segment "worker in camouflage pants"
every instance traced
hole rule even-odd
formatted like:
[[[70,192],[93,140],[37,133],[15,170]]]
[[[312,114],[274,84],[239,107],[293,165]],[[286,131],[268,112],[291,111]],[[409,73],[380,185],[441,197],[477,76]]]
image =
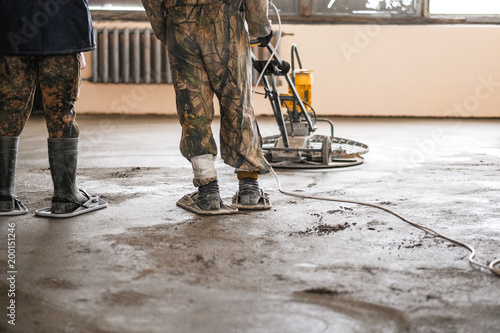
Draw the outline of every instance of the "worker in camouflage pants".
[[[40,84],[49,138],[77,138],[79,134],[79,129],[75,119],[74,104],[78,96],[80,80],[80,74],[81,54],[73,54],[48,57],[28,56],[12,56],[4,55],[0,56],[0,136],[18,137],[21,133],[33,107],[34,93],[37,82]]]
[[[27,213],[27,209],[15,194],[15,173],[18,151],[19,137],[31,113],[37,84],[40,87],[48,132],[48,147],[49,163],[54,189],[50,207],[36,210],[35,215],[51,217],[69,217],[106,207],[106,203],[97,197],[77,188],[76,179],[79,128],[75,120],[74,104],[78,98],[81,78],[80,73],[83,62],[83,52],[91,50],[95,47],[91,18],[87,0],[55,0],[47,1],[17,0],[0,2],[0,82],[0,215],[18,215]]]
[[[193,183],[199,190],[179,200],[178,205],[201,214],[218,214],[235,212],[234,206],[243,209],[270,209],[269,201],[258,185],[258,174],[269,173],[270,167],[262,153],[262,140],[255,118],[251,93],[251,68],[249,34],[259,39],[264,48],[272,37],[271,25],[267,17],[268,0],[174,0],[142,0],[156,36],[167,45],[170,58],[170,65],[175,88],[178,115],[182,130],[180,148],[181,152],[192,164],[194,175]],[[221,121],[220,138],[221,156],[225,163],[235,168],[240,183],[239,190],[233,201],[233,207],[228,207],[221,203],[214,161],[218,149],[211,129],[214,114],[213,98],[215,93],[219,101]],[[248,24],[249,32],[245,29],[245,19]]]

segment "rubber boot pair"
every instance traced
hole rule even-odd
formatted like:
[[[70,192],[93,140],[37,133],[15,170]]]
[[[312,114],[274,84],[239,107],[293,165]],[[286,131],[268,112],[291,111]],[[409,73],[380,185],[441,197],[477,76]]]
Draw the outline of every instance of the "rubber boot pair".
[[[267,195],[261,190],[257,179],[258,173],[238,172],[239,184],[239,190],[233,198],[233,205],[231,206],[241,209],[263,210],[271,208],[271,206]],[[218,182],[216,180],[206,185],[200,186],[198,189],[196,201],[201,210],[208,211],[220,210],[223,204],[220,196]]]
[[[15,194],[15,173],[18,151],[18,147],[19,137],[12,137],[0,136],[0,216],[16,215],[20,215],[28,213],[27,209]]]
[[[90,194],[84,190],[76,188],[76,176],[78,153],[78,138],[63,138],[61,139],[49,138],[48,143],[49,164],[54,187],[54,194],[50,207],[36,210],[35,214],[40,216],[51,217],[70,217],[107,207],[107,203],[98,197]]]
[[[221,199],[217,180],[211,182],[205,185],[199,186],[197,191],[182,197],[176,204],[181,207],[201,215],[217,215],[237,213],[239,209],[246,210],[266,210],[272,208],[267,194],[260,189],[257,179],[247,178],[239,179],[239,190],[233,198],[233,204],[230,206],[226,206]]]
[[[260,188],[257,178],[259,174],[255,173],[242,172],[244,173],[238,173],[239,183],[239,190],[233,198],[233,204],[232,206],[240,209],[263,210],[271,208],[271,206],[267,195]],[[199,208],[204,211],[214,211],[219,210],[224,206],[221,199],[217,180],[205,185],[199,187],[197,193],[196,202]]]
[[[237,174],[239,181],[239,190],[233,198],[233,205],[227,207],[221,200],[217,178],[217,172],[215,168],[215,155],[209,154],[190,157],[194,175],[193,184],[198,187],[197,191],[182,197],[176,204],[181,207],[196,213],[204,215],[209,215],[230,214],[238,212],[238,208],[243,209],[269,209],[271,206],[268,198],[259,187],[257,179],[258,177],[258,172],[249,172],[241,170],[237,170]]]
[[[50,169],[54,187],[54,194],[50,207],[36,210],[35,215],[54,217],[69,217],[82,214],[94,210],[106,207],[107,203],[95,196],[89,194],[83,190],[78,190],[76,186],[76,172],[78,152],[78,138],[62,139],[55,139],[49,138],[48,143],[49,161]],[[0,136],[0,215],[15,215],[26,214],[28,211],[15,194],[15,170],[17,159],[19,137],[4,137]]]

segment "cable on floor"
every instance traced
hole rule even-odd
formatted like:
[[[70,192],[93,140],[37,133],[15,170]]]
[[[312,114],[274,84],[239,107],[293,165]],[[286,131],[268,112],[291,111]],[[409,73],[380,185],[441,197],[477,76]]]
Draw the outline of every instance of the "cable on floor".
[[[500,277],[500,267],[496,267],[500,262],[500,258],[494,260],[487,265],[482,264],[475,260],[476,254],[476,249],[470,245],[466,243],[447,236],[433,229],[412,221],[395,212],[394,211],[380,205],[352,200],[333,198],[299,194],[291,192],[285,191],[282,189],[280,181],[275,171],[271,167],[271,171],[277,182],[279,191],[284,194],[295,197],[318,200],[347,203],[372,207],[382,210],[395,216],[409,224],[428,233],[441,238],[465,248],[472,252],[468,258],[470,264],[477,267],[488,270],[494,274]]]
[[[468,258],[470,264],[477,267],[485,269],[500,277],[500,267],[495,267],[500,264],[500,258],[492,261],[489,265],[485,265],[475,260],[476,254],[476,249],[470,245],[466,243],[444,235],[433,229],[412,221],[389,209],[380,205],[350,200],[305,195],[284,191],[281,187],[279,179],[274,170],[271,167],[271,171],[276,179],[279,191],[286,195],[302,198],[327,201],[349,203],[351,204],[367,206],[382,210],[399,218],[409,224],[426,232],[468,249],[471,253]],[[278,49],[282,32],[282,28],[281,19],[277,8],[271,1],[270,4],[274,9],[278,17],[279,29],[278,37],[274,52]],[[264,67],[258,79],[253,92],[252,93],[252,97],[256,92],[258,85],[266,69],[269,65],[274,55],[273,52]]]

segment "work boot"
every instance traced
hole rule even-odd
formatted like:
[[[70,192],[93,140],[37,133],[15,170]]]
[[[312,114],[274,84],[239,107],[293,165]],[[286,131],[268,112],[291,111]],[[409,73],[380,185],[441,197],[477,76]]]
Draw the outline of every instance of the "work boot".
[[[76,185],[76,174],[78,154],[78,138],[60,138],[62,139],[48,138],[48,144],[49,164],[54,187],[54,195],[52,199],[51,212],[57,214],[66,214],[74,211],[89,199],[80,192]]]
[[[257,179],[247,178],[239,180],[239,203],[242,205],[258,205],[261,198],[261,193]]]
[[[18,150],[19,137],[14,137],[0,136],[0,212],[7,212],[15,210],[15,202],[16,198],[15,193],[15,172]]]
[[[221,199],[219,191],[218,181],[216,180],[207,184],[198,187],[198,194],[197,198],[196,203],[200,209],[207,211],[212,210],[217,210],[221,209]]]

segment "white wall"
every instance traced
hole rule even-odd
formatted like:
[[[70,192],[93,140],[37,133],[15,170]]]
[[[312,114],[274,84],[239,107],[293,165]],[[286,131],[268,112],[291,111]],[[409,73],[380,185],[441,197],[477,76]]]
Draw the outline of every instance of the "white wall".
[[[283,25],[283,31],[294,35],[283,37],[281,45],[282,59],[290,60],[290,44],[297,44],[304,67],[313,70],[313,105],[318,115],[383,116],[421,116],[500,117],[500,27],[491,25]],[[113,85],[93,84],[84,80],[78,107],[78,113],[154,113],[175,114],[175,101],[171,85]],[[268,101],[256,95],[255,102],[257,114],[272,114]],[[83,76],[90,76],[87,70]]]

